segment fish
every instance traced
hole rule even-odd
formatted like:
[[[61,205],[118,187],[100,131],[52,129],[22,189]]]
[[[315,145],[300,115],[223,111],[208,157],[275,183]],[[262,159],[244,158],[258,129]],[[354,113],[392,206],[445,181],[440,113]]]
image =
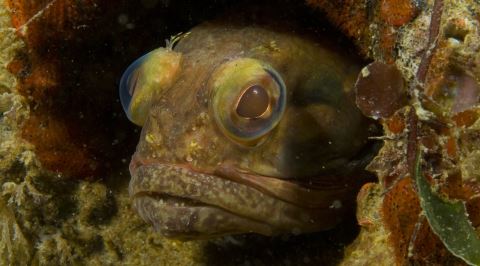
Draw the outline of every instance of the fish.
[[[179,239],[210,238],[233,234],[254,233],[269,236],[284,234],[300,234],[331,229],[348,217],[355,208],[355,198],[360,186],[369,178],[364,168],[372,157],[372,121],[362,115],[355,104],[354,84],[364,61],[321,32],[303,28],[284,19],[275,20],[254,13],[234,19],[229,17],[208,21],[192,28],[189,32],[175,36],[164,47],[158,48],[137,59],[127,69],[120,80],[120,98],[127,117],[142,128],[138,145],[129,166],[131,177],[129,188],[133,209],[156,230],[167,237]]]

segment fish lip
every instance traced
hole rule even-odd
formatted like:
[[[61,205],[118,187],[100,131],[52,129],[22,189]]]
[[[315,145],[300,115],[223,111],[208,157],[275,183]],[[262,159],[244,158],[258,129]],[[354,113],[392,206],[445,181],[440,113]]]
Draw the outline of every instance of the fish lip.
[[[266,235],[275,235],[275,229],[270,225],[265,222],[246,217],[228,210],[216,204],[213,204],[189,198],[188,195],[180,193],[166,193],[162,191],[143,189],[139,189],[134,183],[143,177],[138,174],[143,169],[151,167],[159,169],[169,167],[180,169],[188,169],[184,166],[159,163],[136,163],[131,163],[130,169],[132,178],[129,185],[129,192],[130,196],[133,200],[133,206],[144,220],[151,223],[156,231],[161,232],[164,236],[183,240],[200,239],[206,239],[223,235],[236,234],[248,232],[254,232]],[[231,220],[237,220],[236,225],[211,231],[207,230],[199,230],[194,228],[194,224],[197,219],[195,211],[186,215],[182,212],[198,208],[204,211],[214,213],[218,216],[228,217]],[[154,198],[168,197],[174,201],[183,200],[191,201],[181,206],[170,204],[161,204],[160,208],[153,211],[158,213],[160,209],[165,211],[175,222],[169,221],[161,221],[145,213],[144,209],[149,207],[152,201],[156,201],[158,206],[158,201]],[[188,220],[187,223],[176,222],[178,220]],[[247,229],[248,226],[254,227],[255,229]],[[153,175],[146,179],[154,179]],[[168,226],[169,223],[175,226]]]
[[[159,221],[147,215],[142,215],[142,211],[138,210],[148,208],[148,200],[152,201],[151,195],[145,194],[136,194],[133,199],[133,204],[144,220],[152,224],[155,230],[162,233],[165,237],[183,240],[190,240],[207,239],[219,236],[226,235],[237,234],[247,232],[243,230],[231,228],[216,231],[208,230],[197,230],[194,225],[199,216],[195,212],[195,208],[201,208],[208,211],[215,212],[217,216],[221,213],[224,216],[230,216],[231,219],[237,219],[254,225],[257,229],[255,232],[266,235],[273,235],[272,231],[269,225],[256,221],[249,221],[242,217],[231,213],[221,208],[219,208],[213,205],[202,204],[188,205],[180,207],[176,204],[165,204],[159,209],[155,209],[157,212],[162,210],[169,213],[169,217],[174,217],[169,221]],[[183,218],[189,221],[185,223],[179,222],[176,217],[181,217],[180,220]],[[181,213],[187,211],[192,208],[194,211],[190,214],[184,215]],[[176,199],[183,199],[182,197],[168,196],[175,200]]]
[[[330,208],[334,202],[345,198],[346,193],[351,193],[354,188],[347,185],[341,185],[340,179],[335,183],[340,185],[329,185],[323,184],[323,187],[305,184],[301,184],[292,180],[266,176],[240,169],[231,163],[226,162],[219,165],[215,171],[215,175],[235,182],[253,187],[271,196],[298,206],[314,209],[325,208]],[[287,190],[291,193],[286,193]]]
[[[182,168],[186,170],[232,181],[241,184],[253,187],[278,199],[300,206],[308,208],[328,208],[338,199],[343,199],[347,193],[351,193],[354,188],[347,185],[343,186],[326,187],[325,185],[321,188],[305,185],[301,185],[287,179],[283,179],[256,174],[240,169],[230,162],[219,164],[214,171],[203,171],[186,164],[180,164],[164,163],[153,160],[142,160],[137,156],[133,156],[129,168],[132,178],[136,172],[136,169],[143,166],[154,165],[158,167],[167,166],[172,166]],[[282,196],[280,191],[282,188],[291,190],[297,192]],[[301,197],[292,197],[295,195],[308,195]]]
[[[235,170],[227,166],[220,167],[213,173],[208,173],[197,171],[188,165],[174,164],[140,160],[134,156],[130,168],[132,178],[129,187],[129,193],[134,202],[134,207],[143,219],[153,224],[156,229],[166,236],[178,238],[209,238],[214,236],[238,233],[253,232],[265,235],[272,235],[284,232],[310,232],[330,229],[340,221],[344,208],[337,209],[324,206],[307,207],[284,200],[265,190],[257,183],[248,182],[248,176],[242,174],[225,178],[229,175],[226,169]],[[159,201],[152,199],[152,196],[160,196],[165,195],[173,200],[186,199],[197,204],[187,204],[181,207],[170,204],[159,205]],[[212,229],[198,221],[199,213],[207,213],[205,220],[217,219],[220,215],[224,221],[228,220],[227,225],[220,225]],[[156,205],[156,210],[149,205]],[[283,184],[289,181],[279,181]],[[259,177],[259,181],[266,177]],[[177,221],[189,221],[183,223]]]

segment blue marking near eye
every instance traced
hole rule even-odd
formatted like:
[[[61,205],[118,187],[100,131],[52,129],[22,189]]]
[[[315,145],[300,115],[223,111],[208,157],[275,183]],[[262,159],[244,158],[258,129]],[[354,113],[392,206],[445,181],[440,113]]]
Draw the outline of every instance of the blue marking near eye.
[[[123,74],[120,80],[119,91],[120,100],[124,111],[127,115],[130,120],[130,115],[128,111],[131,100],[134,93],[136,82],[137,82],[138,74],[137,70],[150,53],[147,53],[134,61],[132,64],[130,64]]]

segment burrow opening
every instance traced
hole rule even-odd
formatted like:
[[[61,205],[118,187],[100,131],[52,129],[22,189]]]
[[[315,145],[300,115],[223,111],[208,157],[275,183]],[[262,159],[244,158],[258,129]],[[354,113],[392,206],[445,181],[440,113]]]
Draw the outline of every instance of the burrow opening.
[[[201,22],[215,17],[231,9],[234,3],[239,6],[256,2],[219,0],[199,1],[171,1],[165,0],[119,1],[99,0],[92,4],[64,4],[69,17],[60,22],[51,17],[59,16],[53,11],[47,12],[29,26],[26,39],[28,49],[19,54],[10,67],[19,79],[19,92],[28,98],[31,109],[31,118],[24,123],[22,136],[34,145],[41,162],[47,169],[67,177],[96,180],[100,178],[111,184],[125,184],[129,181],[128,164],[135,148],[141,129],[129,122],[121,106],[118,95],[119,80],[123,72],[130,63],[143,54],[165,44],[165,40],[180,32],[185,32]],[[257,240],[248,250],[235,257],[262,257],[265,261],[274,260],[273,255],[255,253],[255,247],[265,247],[278,242],[272,252],[278,256],[293,245],[299,254],[305,247],[317,255],[319,238],[322,243],[336,242],[330,251],[337,259],[342,256],[338,246],[352,241],[358,230],[354,223],[331,232],[291,239]],[[292,5],[291,12],[303,11],[296,16],[303,22],[324,31],[334,31],[323,21],[318,19],[321,15],[305,6],[303,1],[281,1],[281,5]],[[211,252],[217,255],[228,251],[233,257],[238,250],[234,244],[212,245]],[[27,11],[24,17],[30,17],[39,10]],[[321,244],[322,248],[328,249],[328,245]],[[318,257],[323,260],[326,253]],[[345,38],[338,33],[340,40]],[[245,241],[251,242],[248,236]],[[212,256],[219,260],[220,256]]]

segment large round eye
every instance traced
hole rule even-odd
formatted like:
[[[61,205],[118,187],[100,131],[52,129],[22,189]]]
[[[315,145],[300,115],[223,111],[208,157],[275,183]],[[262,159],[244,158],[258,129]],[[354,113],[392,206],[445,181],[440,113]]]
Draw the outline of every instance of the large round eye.
[[[158,48],[134,61],[125,71],[120,81],[119,92],[122,106],[129,119],[136,124],[142,126],[146,118],[152,101],[159,92],[171,86],[176,79],[180,66],[181,54],[166,48]]]
[[[254,145],[277,125],[283,114],[286,102],[286,90],[285,85],[281,77],[271,66],[258,60],[250,58],[241,58],[226,62],[217,68],[212,75],[211,85],[213,90],[212,105],[212,112],[217,124],[220,128],[229,138],[246,145]]]

